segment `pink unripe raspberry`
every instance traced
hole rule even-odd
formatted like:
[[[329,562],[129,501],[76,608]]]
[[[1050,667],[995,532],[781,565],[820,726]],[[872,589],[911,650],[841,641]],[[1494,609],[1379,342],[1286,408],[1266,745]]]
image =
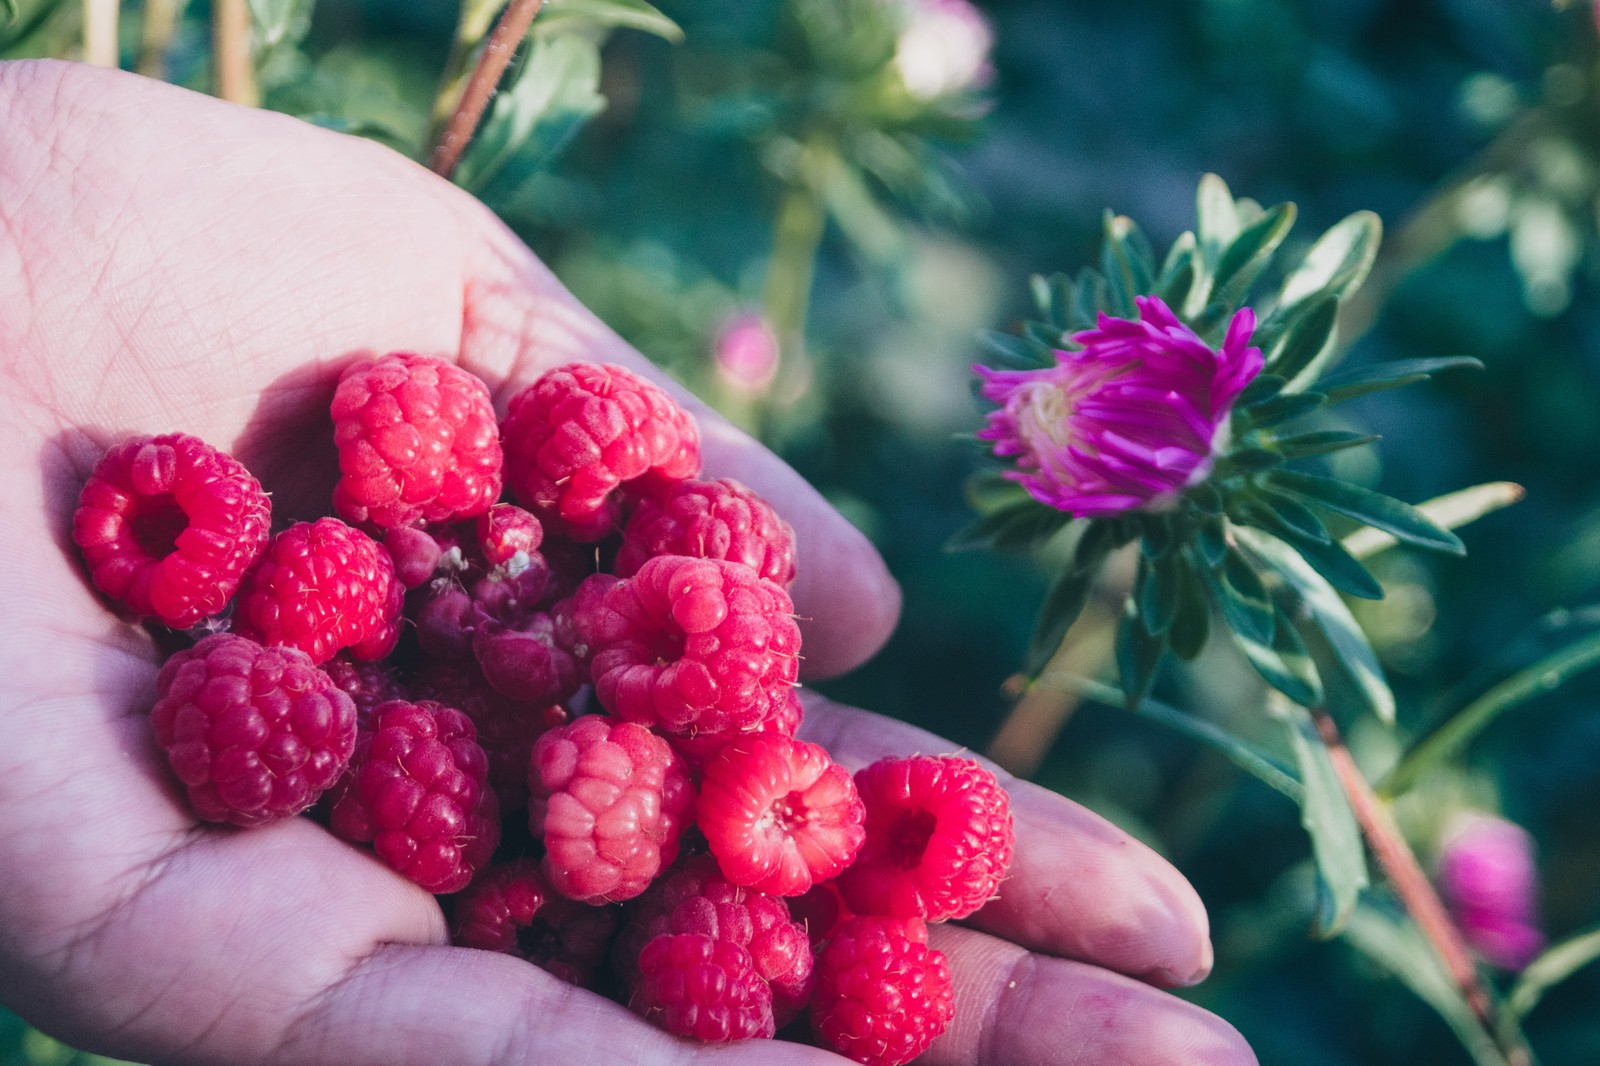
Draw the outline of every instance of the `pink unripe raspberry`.
[[[851,909],[860,914],[941,920],[969,916],[995,895],[1013,856],[1014,840],[1008,797],[992,773],[975,761],[953,757],[884,758],[857,773],[855,780],[866,811],[866,839],[854,863],[838,877],[838,886]]]
[[[735,943],[702,934],[664,934],[650,941],[639,956],[640,977],[629,1000],[629,1007],[668,1032],[707,1042],[773,1037],[775,1030],[770,987],[758,974],[748,951]]]
[[[600,703],[620,717],[676,733],[749,731],[779,712],[797,678],[800,635],[788,593],[741,563],[662,555],[647,561],[633,577],[617,582],[577,622],[591,653],[590,671]]]
[[[733,882],[779,896],[801,895],[818,882],[834,877],[851,864],[862,844],[864,810],[850,776],[821,747],[777,734],[756,734],[729,742],[704,766],[696,819],[723,873]]]
[[[234,631],[266,644],[297,647],[319,664],[345,648],[353,659],[369,661],[385,658],[397,643],[403,592],[389,555],[371,538],[336,519],[324,517],[313,523],[297,523],[271,538],[263,555],[243,579],[234,620]]]
[[[259,483],[238,461],[189,435],[168,434],[130,439],[110,449],[97,464],[82,491],[73,520],[72,536],[82,551],[96,588],[136,616],[156,619],[174,628],[188,628],[223,609],[238,587],[242,576],[267,543],[271,506]]]
[[[460,891],[491,857],[499,839],[498,803],[487,783],[488,763],[471,722],[464,713],[431,701],[394,701],[380,705],[374,712],[372,732],[360,735],[349,773],[335,788],[329,828],[344,840],[372,844],[380,860],[435,895]]]
[[[351,698],[301,652],[291,648],[269,648],[234,634],[218,633],[169,658],[159,674],[151,721],[157,740],[186,789],[191,806],[204,820],[256,827],[305,811],[339,778],[349,760],[356,740],[356,708]]]
[[[349,522],[383,528],[471,518],[485,511],[501,492],[502,450],[488,388],[472,374],[444,360],[410,353],[398,353],[347,368],[341,377],[331,408],[342,476],[334,492],[334,509]]]
[[[506,456],[506,482],[512,497],[539,517],[548,530],[582,541],[597,541],[616,528],[619,504],[616,490],[627,485],[693,477],[700,469],[699,436],[693,420],[663,389],[618,366],[575,363],[553,369],[512,397],[503,427]]]
[[[952,980],[945,955],[927,945],[926,927],[919,921],[855,916],[839,924],[817,961],[817,981],[810,1008],[812,1029],[824,1046],[867,1066],[902,1066],[921,1055],[950,1022],[954,1011]]]
[[[544,869],[554,889],[568,898],[589,902],[619,901],[637,896],[676,857],[680,833],[692,820],[694,796],[687,770],[668,744],[642,726],[592,714],[542,735],[532,748],[529,818],[530,830],[545,843]]]
[[[763,498],[735,480],[720,479],[711,481],[689,480],[675,483],[641,500],[624,528],[623,542],[616,559],[615,572],[624,578],[636,572],[648,558],[670,554],[735,561],[751,567],[763,577],[788,587],[794,579],[794,531]]]

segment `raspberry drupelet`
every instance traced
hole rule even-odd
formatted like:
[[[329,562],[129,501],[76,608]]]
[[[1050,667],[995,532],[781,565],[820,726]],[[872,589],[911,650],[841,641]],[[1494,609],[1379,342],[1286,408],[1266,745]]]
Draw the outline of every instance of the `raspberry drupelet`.
[[[867,1066],[902,1066],[921,1055],[945,1028],[953,1016],[953,989],[947,961],[942,952],[927,946],[926,926],[922,921],[855,916],[840,923],[817,960],[816,986],[810,1006],[812,1028],[822,1045]]]
[[[299,522],[272,537],[262,555],[241,582],[233,630],[265,644],[297,647],[321,664],[343,648],[353,660],[370,661],[384,659],[395,646],[404,591],[387,551],[365,534],[334,518],[325,517],[311,523]]]
[[[618,366],[573,363],[548,372],[512,397],[502,428],[506,457],[505,480],[512,497],[543,521],[547,530],[584,542],[600,540],[617,527],[620,501],[615,490],[637,483],[644,486],[696,476],[700,469],[699,435],[692,417],[659,387]]]
[[[740,483],[731,479],[703,480],[692,479],[673,484],[641,500],[634,514],[627,520],[614,571],[625,578],[636,572],[650,557],[672,554],[735,561],[749,566],[764,577],[786,587],[793,582],[795,546],[793,530],[764,499]]]
[[[696,819],[723,873],[733,882],[780,896],[799,895],[850,866],[864,840],[863,807],[849,773],[834,763],[821,747],[778,734],[763,733],[737,738],[723,747],[704,767]]]
[[[348,522],[382,529],[471,518],[485,512],[500,494],[503,460],[497,425],[487,386],[474,375],[445,360],[409,353],[397,353],[346,368],[336,389],[331,408],[342,476],[334,491],[334,508]]]
[[[529,829],[545,843],[544,870],[555,890],[568,898],[593,903],[626,900],[643,892],[658,873],[676,858],[681,831],[692,822],[694,795],[686,767],[669,745],[640,725],[591,714],[547,732],[535,742],[531,755]]]
[[[857,913],[934,921],[969,916],[994,896],[1013,856],[1014,839],[1008,797],[992,773],[975,761],[953,757],[919,756],[883,759],[858,772],[855,779],[866,814],[866,839],[854,863],[838,877],[838,886],[850,908]]]
[[[72,537],[81,549],[97,589],[138,617],[155,619],[174,628],[185,629],[222,610],[238,588],[242,576],[268,543],[271,504],[257,481],[238,461],[192,436],[176,433],[129,439],[110,449],[98,462],[82,490],[73,521]]]
[[[356,738],[355,702],[301,652],[291,648],[266,648],[244,637],[220,632],[169,658],[159,674],[151,721],[155,737],[186,790],[191,807],[202,819],[248,827],[263,825],[307,810],[338,778],[350,760]]]
[[[371,843],[380,859],[404,876],[436,895],[460,891],[491,857],[499,839],[498,803],[487,783],[488,764],[471,722],[464,713],[431,701],[410,702],[397,700],[376,707],[371,732],[360,735],[349,772],[334,788],[329,828],[339,837],[357,843]]]
[[[741,563],[662,555],[647,561],[634,576],[614,583],[600,597],[592,597],[576,621],[590,655],[590,672],[600,704],[625,720],[641,722],[672,733],[732,733],[757,729],[784,709],[790,688],[797,682],[800,634],[788,592]]]

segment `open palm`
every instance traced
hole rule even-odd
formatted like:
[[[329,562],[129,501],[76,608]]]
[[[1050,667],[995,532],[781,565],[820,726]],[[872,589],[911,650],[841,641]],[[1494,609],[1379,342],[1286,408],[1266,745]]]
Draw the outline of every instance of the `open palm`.
[[[109,443],[130,433],[188,432],[237,455],[268,487],[278,521],[324,514],[336,470],[326,407],[340,368],[354,358],[404,349],[455,358],[494,386],[498,403],[549,365],[583,358],[649,366],[562,290],[545,268],[478,203],[385,149],[124,75],[53,63],[0,63],[0,420],[7,437],[0,461],[0,617],[0,1001],[56,1035],[90,1049],[158,1062],[321,1063],[840,1063],[832,1054],[782,1042],[708,1049],[662,1034],[619,1007],[512,957],[451,948],[434,898],[303,818],[246,833],[198,823],[184,803],[146,724],[160,652],[144,629],[115,620],[88,585],[67,533],[84,476]],[[1013,782],[1019,856],[1000,897],[967,926],[934,931],[956,974],[957,1019],[925,1059],[935,1063],[1177,1063],[1230,1066],[1255,1060],[1227,1025],[1152,987],[1198,981],[1210,964],[1203,909],[1187,884],[1158,858],[1105,823],[1034,786]],[[797,527],[801,579],[796,586],[810,677],[845,671],[877,650],[895,623],[899,594],[873,550],[779,461],[702,410],[708,471],[754,485]],[[887,752],[946,751],[948,744],[895,722],[812,700],[809,733],[852,768]]]

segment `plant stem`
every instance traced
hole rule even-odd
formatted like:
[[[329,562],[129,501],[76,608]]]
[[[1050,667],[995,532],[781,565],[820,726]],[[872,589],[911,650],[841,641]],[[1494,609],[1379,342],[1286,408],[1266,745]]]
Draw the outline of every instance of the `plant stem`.
[[[818,254],[826,223],[826,212],[815,182],[818,154],[825,150],[817,138],[812,138],[801,150],[779,206],[774,225],[773,243],[764,293],[765,314],[783,353],[799,358],[803,353],[805,329]]]
[[[183,5],[183,0],[146,0],[143,9],[143,22],[141,34],[141,47],[138,68],[139,73],[151,78],[164,79],[166,75],[167,60]]]
[[[1511,1066],[1531,1066],[1531,1055],[1518,1039],[1502,1039],[1495,1022],[1493,1006],[1464,942],[1417,859],[1381,800],[1356,764],[1332,718],[1324,711],[1312,708],[1311,714],[1367,843],[1408,913],[1435,949],[1484,1031],[1496,1039]]]
[[[437,143],[459,103],[470,73],[467,64],[474,50],[489,32],[502,5],[497,0],[463,0],[450,51],[443,66],[431,111],[429,131],[423,143],[428,148]]]
[[[451,176],[474,135],[497,85],[517,48],[526,36],[535,17],[542,6],[543,0],[512,0],[498,19],[457,103],[435,144],[429,165],[434,172],[446,178]]]
[[[259,106],[260,100],[251,45],[252,19],[247,0],[213,0],[213,47],[216,94],[223,100],[250,107]]]
[[[84,0],[83,20],[84,24],[83,49],[84,62],[94,65],[109,68],[120,67],[120,55],[118,35],[119,11],[119,0]]]

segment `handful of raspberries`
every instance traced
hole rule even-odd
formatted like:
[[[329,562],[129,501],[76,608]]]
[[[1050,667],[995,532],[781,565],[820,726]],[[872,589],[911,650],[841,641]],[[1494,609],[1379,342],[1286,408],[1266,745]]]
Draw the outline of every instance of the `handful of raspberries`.
[[[95,585],[124,615],[200,636],[160,670],[151,728],[198,817],[248,828],[306,813],[444,901],[458,945],[517,954],[563,979],[615,997],[665,1030],[703,1042],[794,1035],[875,1066],[897,1066],[919,1056],[952,1018],[952,983],[944,955],[928,945],[927,923],[968,916],[996,893],[1014,849],[1007,795],[979,763],[955,757],[886,758],[852,776],[820,747],[797,739],[800,635],[788,589],[794,577],[794,532],[765,500],[735,481],[703,479],[695,419],[660,388],[619,367],[577,363],[553,369],[514,396],[498,422],[485,383],[446,360],[401,352],[348,368],[330,405],[341,473],[329,516],[276,529],[262,487],[237,460],[184,433],[128,439],[105,453],[82,491],[72,530]]]

